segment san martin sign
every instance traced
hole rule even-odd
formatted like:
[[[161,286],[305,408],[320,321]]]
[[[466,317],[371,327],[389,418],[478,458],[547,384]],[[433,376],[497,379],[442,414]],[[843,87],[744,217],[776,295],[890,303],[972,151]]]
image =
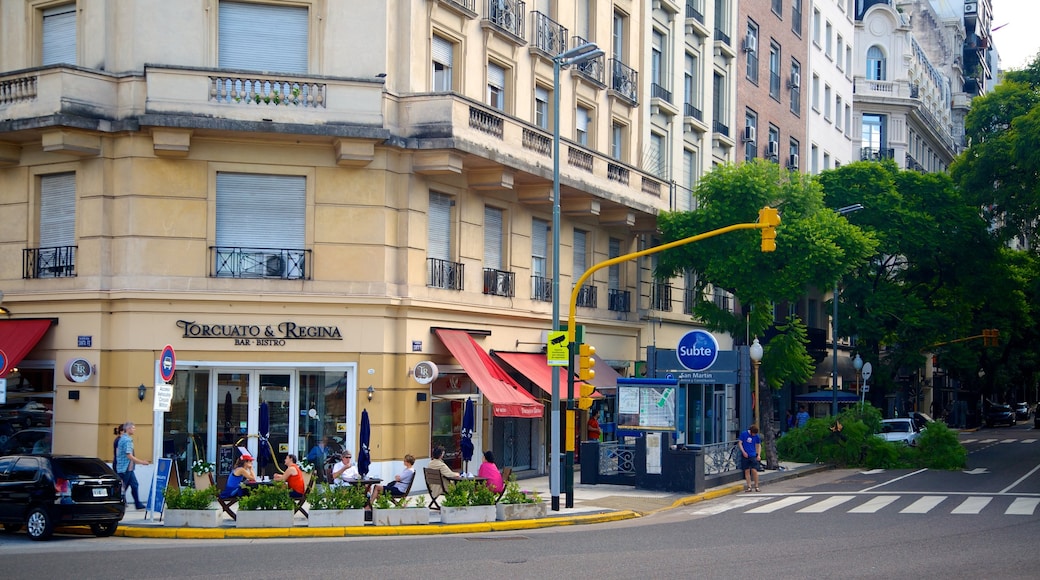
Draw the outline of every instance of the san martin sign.
[[[282,322],[276,325],[236,324],[209,324],[192,321],[178,320],[176,324],[183,330],[182,337],[187,339],[216,338],[233,339],[236,346],[285,346],[288,341],[301,340],[343,340],[338,326],[315,326],[301,325],[290,321]]]

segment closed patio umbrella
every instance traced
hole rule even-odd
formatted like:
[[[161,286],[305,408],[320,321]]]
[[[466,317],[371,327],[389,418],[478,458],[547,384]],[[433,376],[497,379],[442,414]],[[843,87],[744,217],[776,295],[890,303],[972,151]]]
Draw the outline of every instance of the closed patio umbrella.
[[[371,432],[370,421],[367,409],[362,412],[360,427],[359,440],[358,465],[358,472],[361,478],[367,477],[371,463],[370,448],[370,440]]]
[[[475,413],[472,399],[467,398],[462,419],[460,448],[463,460],[465,461],[464,471],[468,473],[468,464],[472,459],[474,452],[474,445],[472,441],[472,437],[474,433],[475,421]]]
[[[262,471],[269,462],[271,453],[268,439],[270,434],[270,413],[268,403],[264,402],[259,406],[259,437],[257,463],[258,470]]]
[[[224,403],[224,443],[234,443],[232,428],[233,404],[232,396],[230,391],[228,391],[225,396]]]

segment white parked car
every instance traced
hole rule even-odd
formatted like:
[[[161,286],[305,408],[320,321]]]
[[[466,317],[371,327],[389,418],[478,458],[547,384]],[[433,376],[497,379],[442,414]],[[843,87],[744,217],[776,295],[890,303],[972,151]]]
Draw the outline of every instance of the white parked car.
[[[901,442],[912,447],[916,445],[920,436],[920,431],[913,420],[909,418],[882,419],[881,432],[879,436],[890,442]]]

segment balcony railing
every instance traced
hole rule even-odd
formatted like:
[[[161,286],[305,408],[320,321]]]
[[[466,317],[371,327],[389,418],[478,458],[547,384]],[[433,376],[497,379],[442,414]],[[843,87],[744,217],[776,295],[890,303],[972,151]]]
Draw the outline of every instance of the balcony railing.
[[[633,69],[626,65],[618,59],[611,59],[609,62],[609,67],[611,71],[611,78],[610,85],[611,89],[624,98],[634,104],[638,104],[638,95],[637,91],[638,83],[638,73]]]
[[[591,153],[574,147],[568,147],[568,163],[569,165],[591,173],[593,170],[593,163],[594,159]]]
[[[687,0],[686,5],[685,17],[694,19],[703,25],[705,21],[703,13],[703,6],[701,0]]]
[[[694,308],[696,301],[696,289],[688,287],[684,289],[683,296],[683,314],[693,314]]]
[[[671,104],[672,100],[672,96],[671,92],[666,89],[662,86],[656,83],[651,83],[651,98],[657,98],[665,101]]]
[[[727,45],[731,45],[731,38],[729,34],[721,29],[716,27],[714,31],[714,37],[716,42],[721,42]]]
[[[238,76],[210,75],[209,79],[210,85],[209,100],[229,104],[317,108],[325,108],[326,96],[326,85],[322,83],[282,79]]]
[[[214,276],[234,278],[270,278],[296,280],[310,278],[306,268],[309,250],[295,249],[226,247],[211,247],[214,259]]]
[[[540,276],[532,276],[532,300],[550,302],[553,300],[553,290],[552,279]]]
[[[716,120],[713,123],[713,132],[720,134],[726,137],[730,137],[730,131],[729,127],[720,121]]]
[[[614,163],[608,163],[608,179],[622,183],[627,185],[629,183],[630,175],[630,170],[624,166]]]
[[[861,149],[860,156],[860,161],[879,161],[885,159],[894,159],[894,148],[883,148],[879,149],[875,148],[866,147]]]
[[[494,269],[485,268],[483,272],[484,282],[483,294],[507,297],[515,297],[515,274],[511,272]]]
[[[23,279],[67,277],[76,277],[75,258],[77,246],[61,246],[57,247],[29,248],[23,250]]]
[[[462,291],[464,287],[464,264],[436,258],[428,258],[427,263],[428,271],[427,286],[431,287]]]
[[[586,284],[580,288],[577,296],[576,305],[580,307],[593,308],[597,308],[598,301],[597,298],[597,288],[593,285]]]
[[[448,4],[452,4],[462,8],[470,12],[475,12],[475,0],[439,0]]]
[[[542,51],[551,57],[555,56],[566,51],[568,34],[567,28],[556,22],[543,13],[536,11],[532,13],[534,27],[532,45],[536,48]]]
[[[699,121],[703,121],[703,112],[690,103],[684,103],[684,116],[693,118]]]
[[[501,139],[504,133],[504,120],[503,118],[484,109],[474,107],[470,107],[469,126],[474,129]]]
[[[669,313],[672,309],[672,288],[670,284],[659,282],[652,282],[650,285],[650,298],[651,302],[650,309]]]
[[[5,105],[21,101],[34,100],[37,95],[37,76],[35,75],[16,77],[0,81],[0,105]]]
[[[582,75],[600,85],[604,85],[604,68],[605,56],[600,56],[575,65],[575,69]],[[581,46],[590,42],[588,40],[578,36],[574,36],[571,42],[572,47]]]
[[[732,304],[733,300],[731,296],[725,293],[716,291],[713,297],[713,304],[720,309],[729,312],[733,312]]]
[[[627,290],[612,289],[608,289],[608,311],[622,312],[626,313],[631,312],[631,292]]]
[[[525,3],[521,0],[487,0],[486,20],[498,28],[520,39],[524,39],[524,25]]]
[[[524,148],[541,154],[550,158],[552,157],[552,141],[551,137],[524,127],[522,139]]]

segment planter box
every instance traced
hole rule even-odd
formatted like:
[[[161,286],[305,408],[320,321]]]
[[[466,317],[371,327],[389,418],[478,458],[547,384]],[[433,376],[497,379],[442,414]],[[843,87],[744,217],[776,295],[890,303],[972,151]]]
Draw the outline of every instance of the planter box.
[[[174,509],[164,509],[162,518],[164,526],[175,527],[186,527],[209,528],[219,527],[220,521],[221,511],[216,509],[196,510]]]
[[[541,518],[547,516],[547,504],[543,502],[535,503],[509,504],[496,504],[496,520],[501,521],[505,521],[521,519],[528,519]]]
[[[309,527],[334,527],[363,526],[365,522],[365,509],[320,510],[310,509],[307,521]]]
[[[239,510],[237,514],[236,527],[243,528],[261,528],[265,527],[286,528],[293,526],[294,514],[292,510]]]
[[[455,507],[441,506],[441,524],[447,524],[476,523],[496,521],[496,509],[494,505],[489,505],[485,506],[467,506]]]
[[[193,473],[194,488],[199,490],[208,489],[213,483],[212,479],[210,474],[201,474],[203,475]]]
[[[429,509],[425,507],[421,508],[411,507],[413,508],[389,508],[385,509],[375,508],[372,509],[372,518],[373,524],[378,526],[399,525],[424,525],[429,524]]]

